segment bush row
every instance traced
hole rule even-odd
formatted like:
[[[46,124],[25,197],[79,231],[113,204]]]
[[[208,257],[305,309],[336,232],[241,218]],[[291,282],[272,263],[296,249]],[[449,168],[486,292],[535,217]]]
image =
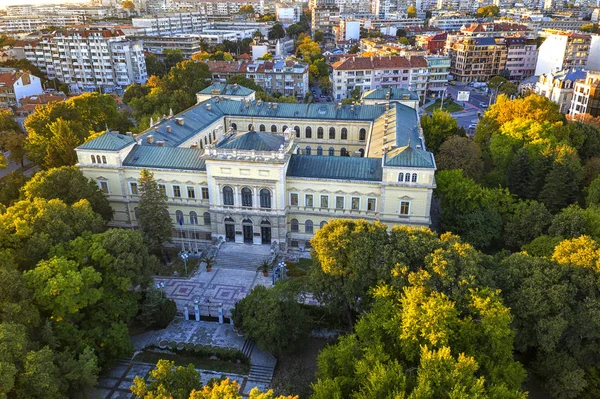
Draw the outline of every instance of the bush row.
[[[149,348],[158,348],[162,349],[166,348],[175,353],[184,355],[209,358],[213,356],[218,358],[220,360],[232,362],[237,362],[248,365],[250,364],[250,358],[237,349],[217,347],[214,346],[188,343],[179,343],[171,341],[165,343],[161,342],[160,346],[152,345]]]

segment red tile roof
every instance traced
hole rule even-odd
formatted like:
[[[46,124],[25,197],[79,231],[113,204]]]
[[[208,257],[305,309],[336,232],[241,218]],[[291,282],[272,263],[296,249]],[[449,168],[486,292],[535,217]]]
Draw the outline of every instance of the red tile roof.
[[[28,72],[13,70],[14,71],[0,72],[0,86],[11,87],[15,84],[15,82],[19,80],[22,76],[26,76],[29,75]]]

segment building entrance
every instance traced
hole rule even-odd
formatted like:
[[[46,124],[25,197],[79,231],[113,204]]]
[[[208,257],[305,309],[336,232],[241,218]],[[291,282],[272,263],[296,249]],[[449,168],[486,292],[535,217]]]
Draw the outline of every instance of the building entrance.
[[[243,228],[243,235],[244,243],[247,243],[252,244],[253,242],[253,228],[251,220],[247,219],[243,219],[245,220],[242,222]]]
[[[224,222],[225,222],[225,230],[226,241],[229,242],[234,242],[235,240],[235,225],[233,219],[229,218],[226,218]]]

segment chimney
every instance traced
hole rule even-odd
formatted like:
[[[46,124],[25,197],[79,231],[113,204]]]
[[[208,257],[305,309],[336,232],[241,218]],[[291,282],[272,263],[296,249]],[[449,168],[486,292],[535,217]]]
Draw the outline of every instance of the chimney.
[[[210,111],[211,109],[211,105],[212,104],[208,103],[206,105],[206,110]]]
[[[352,104],[350,110],[353,112],[355,108],[354,104]]]
[[[342,107],[342,103],[340,102],[338,103],[337,104],[337,109],[341,109]]]
[[[273,107],[272,105],[273,109],[277,109],[277,103],[273,103]]]
[[[236,83],[235,82],[233,86],[234,90],[238,89],[238,84]]]
[[[154,137],[153,135],[150,135],[146,136],[146,139],[147,143],[152,144],[154,143]]]
[[[157,146],[162,147],[164,146],[165,142],[161,140],[157,141]]]
[[[270,109],[272,105],[273,104],[269,102],[268,105],[268,109]]]
[[[169,133],[171,133],[172,129],[170,125],[167,125],[166,127],[166,131]]]
[[[176,123],[179,125],[183,126],[184,124],[184,118],[180,117],[181,118],[176,118]]]
[[[262,104],[262,100],[258,99],[260,100],[257,100],[256,104],[259,108]]]
[[[129,132],[126,132],[126,135],[130,137],[133,137],[133,135],[131,131],[127,131]]]

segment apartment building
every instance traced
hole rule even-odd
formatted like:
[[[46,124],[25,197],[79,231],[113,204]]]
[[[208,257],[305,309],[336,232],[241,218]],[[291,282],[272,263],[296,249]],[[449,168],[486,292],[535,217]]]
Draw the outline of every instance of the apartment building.
[[[72,29],[54,32],[48,35],[44,35],[40,41],[26,44],[24,48],[26,57],[30,61],[46,74],[49,79],[57,79],[63,83],[70,85],[70,89],[74,91],[83,91],[101,88],[106,89],[122,88],[134,83],[145,83],[147,79],[145,60],[142,42],[128,40],[122,31],[117,29],[108,29],[86,28],[84,29]]]
[[[316,0],[314,5],[311,11],[312,17],[311,33],[314,37],[315,32],[319,30],[324,32],[325,42],[331,43],[335,42],[335,36],[334,27],[338,26],[339,18],[339,7],[335,5],[335,1],[331,0]]]
[[[256,13],[263,14],[269,10],[268,5],[265,5],[265,0],[238,0],[226,1],[204,0],[172,0],[172,8],[180,9],[185,8],[197,11],[209,18],[228,17],[237,14],[240,8],[245,5],[252,5]]]
[[[359,57],[345,58],[332,64],[333,70],[332,74],[333,96],[338,100],[349,97],[352,90],[359,88],[361,93],[370,90],[384,88],[394,88],[410,90],[418,94],[422,99],[426,92],[428,73],[428,65],[426,59],[421,56],[404,57],[398,56],[388,56],[386,57]]]
[[[585,70],[578,68],[571,68],[552,73],[540,75],[535,87],[535,93],[546,97],[559,105],[561,114],[569,112],[574,94],[576,81],[586,79],[587,73]]]
[[[309,75],[308,64],[291,61],[206,61],[212,76],[213,83],[223,83],[230,77],[242,74],[247,78],[252,79],[268,93],[281,93],[285,96],[294,96],[301,100],[309,91]]]
[[[185,13],[175,13],[151,15],[138,18],[132,18],[132,25],[141,33],[148,35],[168,35],[192,33],[197,33],[207,26],[206,15],[201,12],[187,12]]]
[[[555,72],[572,68],[581,68],[585,67],[587,62],[591,44],[591,35],[571,32],[557,32],[548,36],[539,48],[538,60],[536,64],[535,75],[550,74]]]
[[[426,56],[427,65],[428,71],[426,92],[429,97],[441,97],[443,92],[446,88],[448,83],[448,75],[450,74],[451,60],[449,56]]]
[[[0,68],[0,108],[15,107],[19,105],[20,100],[26,97],[41,94],[43,90],[40,79],[26,71],[7,68]]]
[[[456,31],[460,30],[462,26],[468,25],[476,22],[476,18],[459,15],[440,15],[432,17],[429,21],[429,26],[437,28],[444,31]]]
[[[587,114],[593,117],[600,117],[600,72],[596,71],[594,72],[588,72],[585,78],[586,79],[578,80],[575,83],[569,114],[574,117],[581,114]]]
[[[193,54],[201,51],[201,36],[198,34],[177,34],[173,35],[140,35],[130,36],[130,40],[139,41],[143,44],[144,51],[161,56],[165,50],[180,49],[185,59],[190,59]]]
[[[84,23],[84,17],[77,15],[66,16],[64,15],[59,16],[55,15],[49,16],[42,16],[31,15],[27,16],[8,16],[0,17],[0,33],[16,33],[33,32],[52,27],[62,27],[60,28],[76,25],[80,25]]]
[[[538,53],[536,41],[522,37],[510,37],[505,39],[505,43],[507,48],[507,52],[506,69],[509,73],[508,79],[515,81],[520,81],[531,76],[534,76]]]
[[[507,56],[507,49],[502,39],[487,37],[468,37],[454,43],[450,52],[451,58],[451,73],[456,81],[467,83],[477,81],[486,81],[496,75],[506,68]]]

